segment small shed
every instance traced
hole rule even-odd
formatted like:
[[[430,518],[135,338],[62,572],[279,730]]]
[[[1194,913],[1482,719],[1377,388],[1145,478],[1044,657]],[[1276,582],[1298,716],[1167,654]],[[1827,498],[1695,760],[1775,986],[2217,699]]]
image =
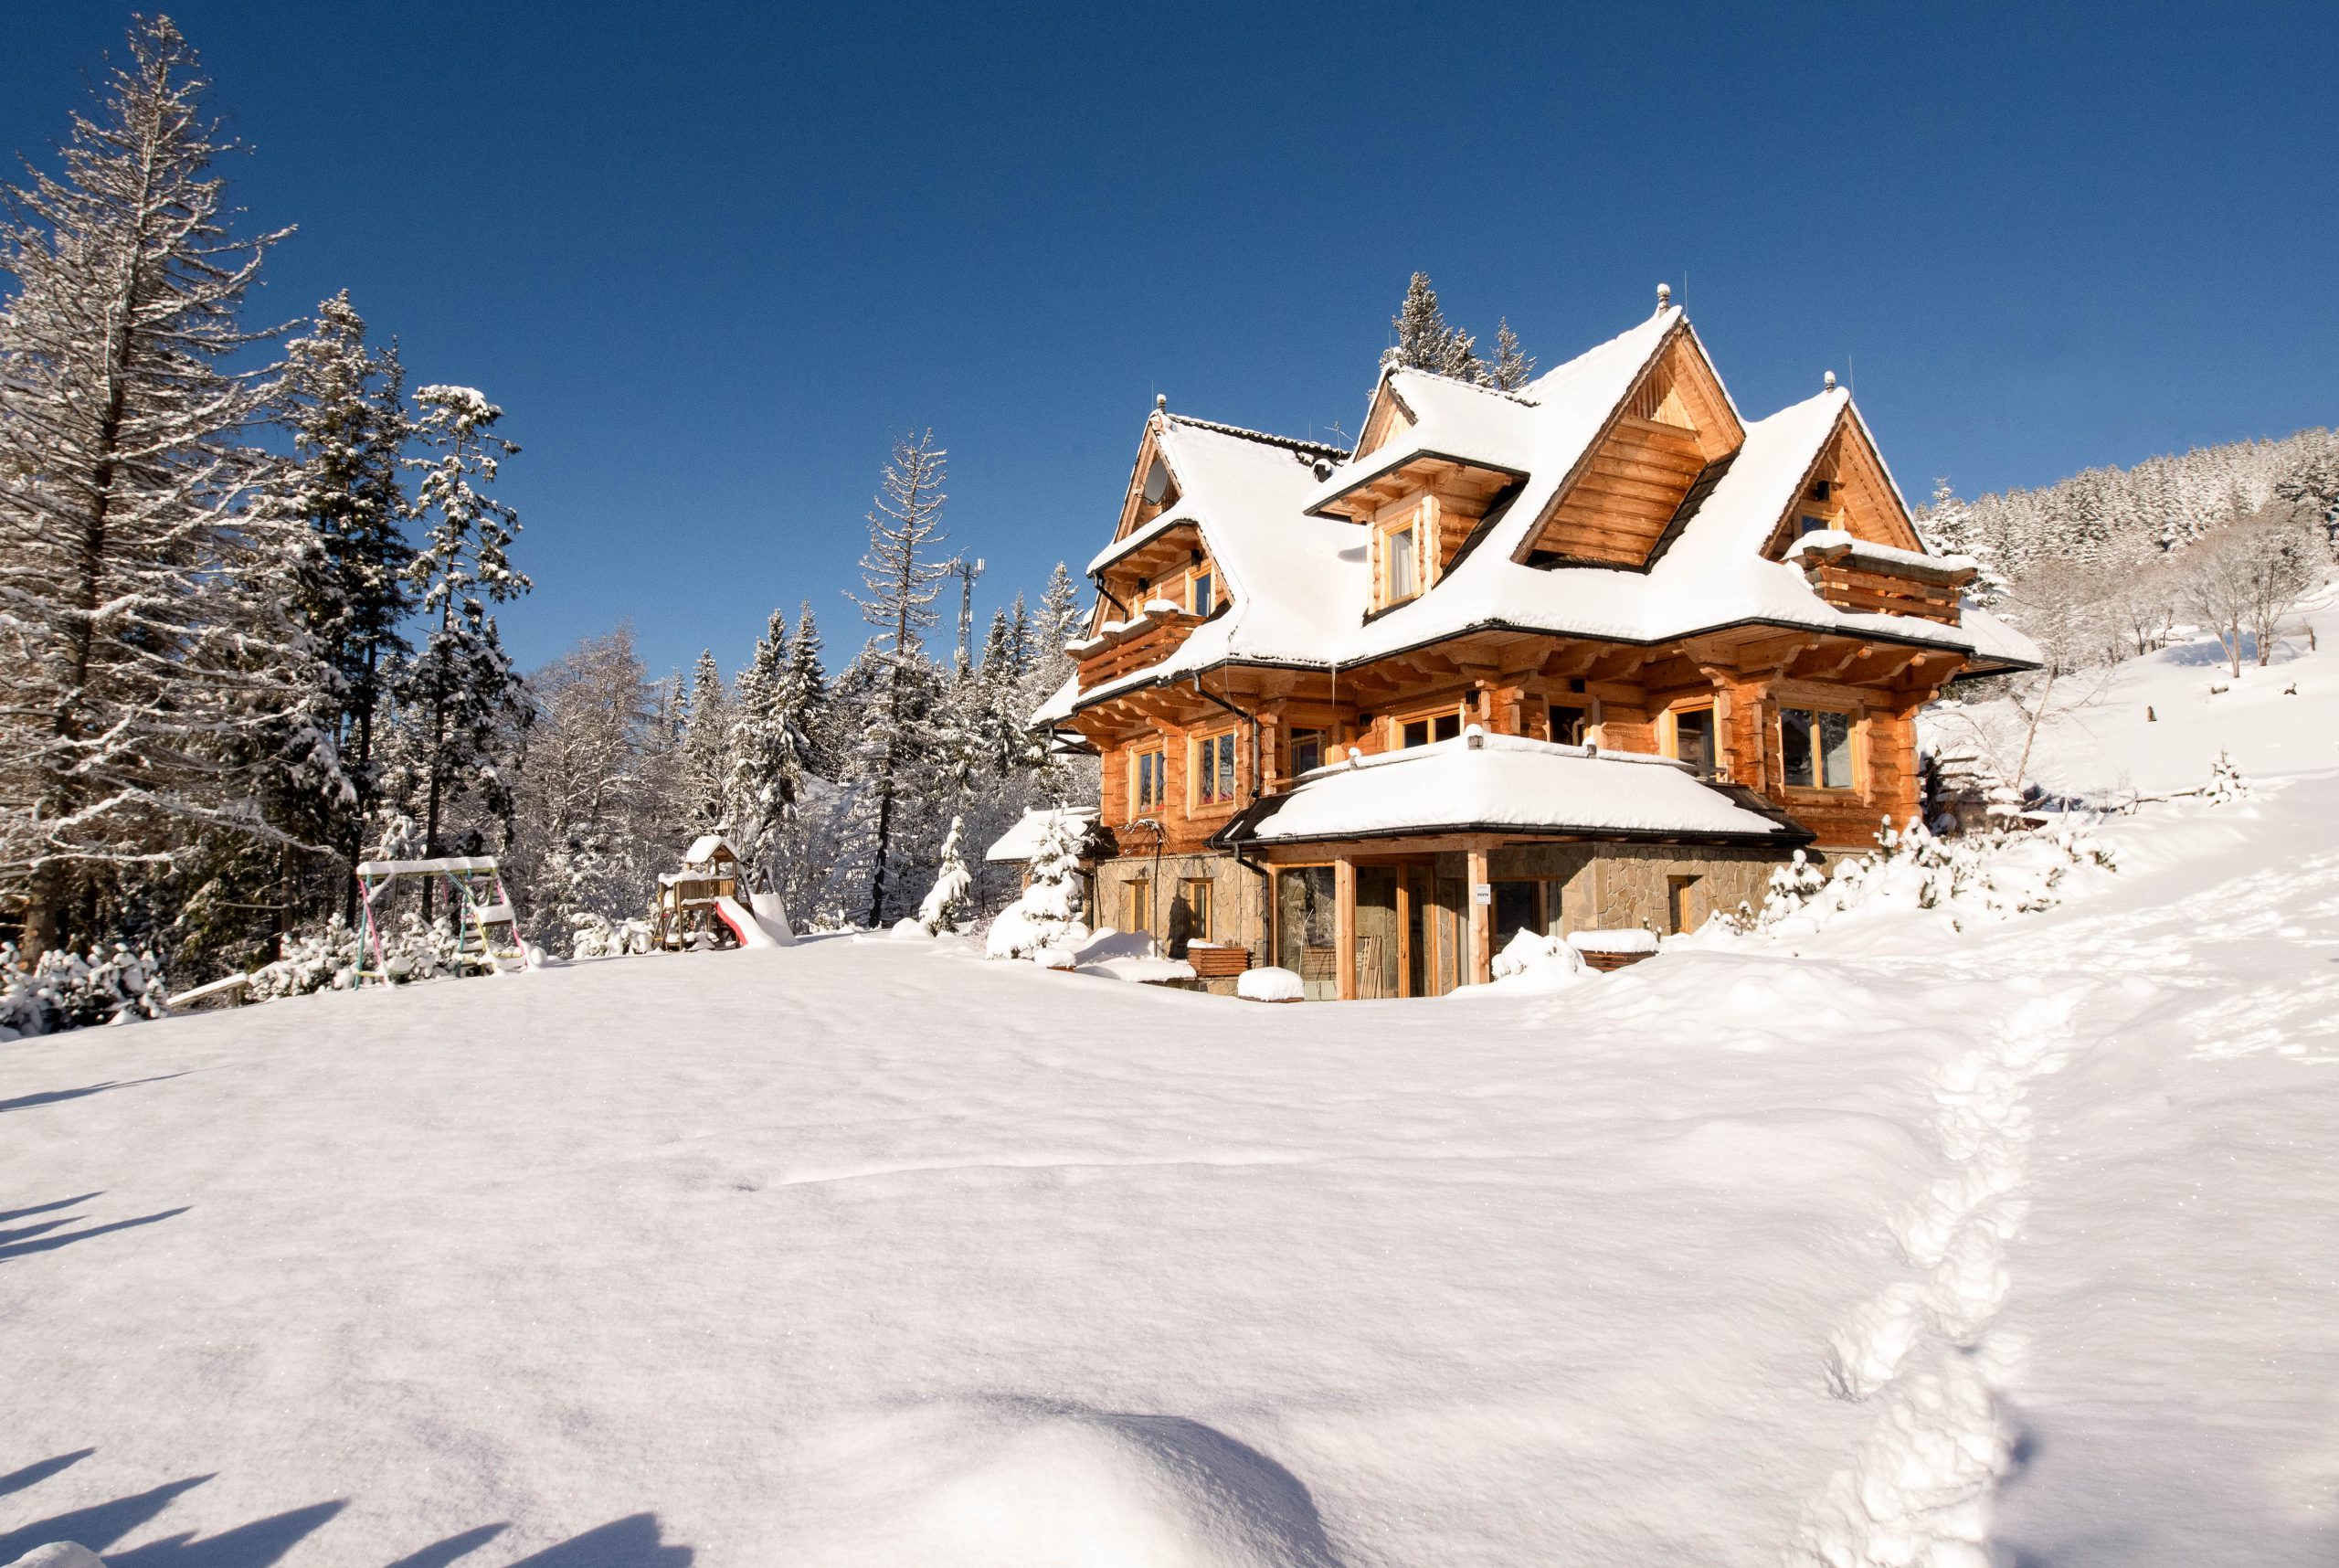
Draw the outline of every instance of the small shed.
[[[720,833],[698,836],[684,853],[681,870],[659,876],[651,914],[654,942],[669,949],[682,949],[702,933],[720,947],[736,939],[729,926],[715,916],[717,902],[738,897],[741,859]]]

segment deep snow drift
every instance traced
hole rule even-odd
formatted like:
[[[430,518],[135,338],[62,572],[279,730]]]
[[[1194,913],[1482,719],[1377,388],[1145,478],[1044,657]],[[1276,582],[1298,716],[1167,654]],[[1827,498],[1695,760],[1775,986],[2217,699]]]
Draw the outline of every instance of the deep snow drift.
[[[968,943],[827,938],[784,948],[654,957],[47,1037],[0,1051],[0,1557],[66,1536],[136,1564],[667,1568],[701,1564],[1189,1565],[1984,1563],[2080,1564],[2330,1563],[2339,1552],[2339,665],[2303,659],[2225,736],[2254,792],[2242,805],[2155,805],[2108,831],[2122,869],[2074,875],[2058,908],[1952,933],[1934,913],[1844,917],[1815,935],[1684,948],[1615,975],[1411,1002],[1268,1007],[981,959]],[[2173,782],[2206,779],[2214,742],[2165,762]],[[2170,692],[2202,672],[2164,660]]]

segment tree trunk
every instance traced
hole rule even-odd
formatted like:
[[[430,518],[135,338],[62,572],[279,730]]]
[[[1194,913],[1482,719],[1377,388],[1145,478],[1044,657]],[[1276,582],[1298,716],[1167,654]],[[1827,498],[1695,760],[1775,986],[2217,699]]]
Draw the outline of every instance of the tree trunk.
[[[2046,679],[2031,709],[2024,744],[2011,784],[2018,798],[2024,788],[2027,767],[2040,726],[2046,714],[2052,689],[2059,672],[2056,663],[2050,661],[2045,670]]]

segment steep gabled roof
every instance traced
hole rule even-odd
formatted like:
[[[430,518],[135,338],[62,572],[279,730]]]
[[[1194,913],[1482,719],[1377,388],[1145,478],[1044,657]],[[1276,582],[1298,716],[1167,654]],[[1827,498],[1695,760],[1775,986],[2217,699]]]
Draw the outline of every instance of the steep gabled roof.
[[[1794,562],[1767,558],[1764,549],[1830,440],[1841,432],[1874,458],[1902,518],[1907,506],[1846,391],[1836,387],[1750,423],[1729,403],[1728,420],[1744,432],[1737,450],[1701,475],[1645,560],[1632,567],[1525,564],[1540,524],[1671,344],[1704,354],[1680,311],[1669,307],[1510,394],[1405,368],[1382,372],[1374,406],[1396,399],[1410,416],[1364,455],[1333,463],[1338,449],[1161,414],[1148,429],[1182,489],[1179,502],[1147,528],[1194,523],[1220,564],[1233,609],[1197,630],[1163,662],[1049,703],[1053,717],[1108,694],[1236,662],[1300,668],[1347,667],[1484,629],[1507,629],[1650,645],[1739,624],[1773,624],[1856,633],[1891,642],[1963,652],[2001,665],[2036,663],[2036,647],[1986,613],[1968,609],[1957,626],[1910,617],[1846,611],[1826,601]],[[1442,577],[1420,597],[1368,617],[1367,530],[1322,513],[1323,506],[1398,465],[1433,454],[1524,476]]]

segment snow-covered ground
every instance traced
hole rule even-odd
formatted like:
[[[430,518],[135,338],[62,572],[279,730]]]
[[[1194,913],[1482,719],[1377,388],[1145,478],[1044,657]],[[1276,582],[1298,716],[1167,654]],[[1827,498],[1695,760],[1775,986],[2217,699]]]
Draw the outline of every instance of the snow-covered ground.
[[[143,1568],[916,1564],[1369,1565],[1742,1563],[2330,1564],[2339,1541],[2339,656],[2302,656],[2210,699],[2207,669],[2167,654],[2122,673],[2135,715],[2093,708],[2048,737],[2048,766],[2077,770],[2091,748],[2139,789],[2197,784],[2223,743],[2257,789],[2245,805],[2153,805],[2109,831],[2122,870],[2076,874],[2059,908],[1953,933],[1924,913],[1840,921],[1815,938],[1699,948],[1557,990],[1505,985],[1438,1001],[1269,1007],[982,960],[962,944],[831,937],[778,949],[628,959],[386,994],[342,995],[0,1046],[0,1559],[64,1536]]]

